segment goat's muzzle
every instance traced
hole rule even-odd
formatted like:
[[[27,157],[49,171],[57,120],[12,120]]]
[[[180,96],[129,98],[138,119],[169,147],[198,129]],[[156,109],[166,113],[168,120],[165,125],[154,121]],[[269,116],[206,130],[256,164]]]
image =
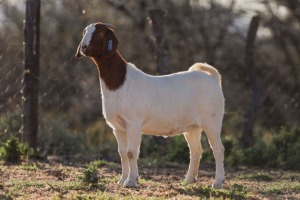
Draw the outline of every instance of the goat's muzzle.
[[[83,45],[80,43],[77,50],[75,57],[77,58],[81,58],[84,54],[86,57],[87,52],[87,48],[88,46],[87,45]]]
[[[81,48],[81,43],[80,43],[77,49],[77,51],[75,55],[76,58],[81,58],[82,57]]]

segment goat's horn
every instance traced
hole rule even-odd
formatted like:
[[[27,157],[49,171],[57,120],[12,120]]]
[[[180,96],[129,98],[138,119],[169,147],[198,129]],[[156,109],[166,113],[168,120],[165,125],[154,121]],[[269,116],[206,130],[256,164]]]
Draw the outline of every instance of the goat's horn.
[[[105,23],[105,26],[106,24],[107,28],[116,29],[118,28],[113,25],[109,23]]]

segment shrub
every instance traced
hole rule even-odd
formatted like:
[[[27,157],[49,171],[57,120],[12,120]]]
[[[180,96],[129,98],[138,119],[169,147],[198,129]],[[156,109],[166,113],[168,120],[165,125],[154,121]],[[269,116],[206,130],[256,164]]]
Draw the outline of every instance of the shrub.
[[[84,133],[82,134],[76,133],[70,129],[65,121],[61,119],[53,119],[49,118],[41,123],[39,138],[40,148],[43,154],[50,155],[71,155],[79,153],[83,153],[87,149],[87,145]]]
[[[159,145],[152,136],[147,135],[143,135],[142,138],[139,159],[138,161],[141,163],[148,165],[166,165],[168,161],[171,161],[167,158],[168,152],[168,148],[172,138],[166,138],[166,144],[162,145]]]
[[[287,129],[283,128],[282,128],[279,133],[279,134],[273,137],[272,143],[270,147],[269,153],[275,157],[275,162],[271,163],[276,166],[285,168],[286,169],[300,169],[300,128],[294,128],[289,131]]]
[[[171,139],[168,146],[168,152],[166,156],[167,156],[168,160],[173,161],[171,162],[185,163],[189,163],[189,156],[190,158],[189,152],[189,148],[187,143],[183,135],[178,135],[180,136],[172,137]]]
[[[89,146],[89,151],[91,151],[97,153],[101,153],[105,159],[117,160],[119,159],[119,155],[117,149],[117,141],[113,133],[113,131],[106,123],[104,119],[100,119],[88,126],[87,130],[86,131],[86,140]]]
[[[91,162],[91,163],[87,165],[85,171],[84,169],[83,175],[78,178],[85,184],[91,184],[92,186],[96,186],[99,178],[98,175],[98,170],[97,172],[98,164],[100,163]]]
[[[163,163],[168,165],[172,163],[188,164],[190,160],[190,153],[188,145],[183,135],[178,135],[174,137],[167,137],[165,145],[160,145],[150,136],[143,136],[141,147],[140,158],[145,158],[150,162],[147,164],[164,164]],[[202,137],[201,142],[203,148],[203,152],[201,162],[207,162],[209,163],[214,162],[214,158],[213,154],[206,137],[204,133],[202,133]]]
[[[15,112],[11,112],[5,113],[6,114],[1,113],[0,118],[0,141],[4,142],[5,141],[13,137],[19,137],[21,136],[20,131],[22,124],[21,110],[17,109]]]
[[[228,138],[223,139],[223,143],[225,147],[225,163],[231,165],[238,165],[238,164],[263,167],[264,166],[278,167],[286,169],[300,169],[300,128],[294,128],[290,130],[283,128],[267,143],[262,137],[256,139],[256,141],[254,145],[248,148],[244,148],[243,146],[239,144],[237,140],[232,138]]]
[[[234,166],[240,164],[242,159],[244,155],[244,153],[240,147],[237,140],[229,136],[227,136],[223,138],[222,141],[223,144],[225,149],[224,155],[225,159],[225,164]]]
[[[26,159],[31,155],[33,154],[33,149],[28,146],[27,144],[22,143],[21,144],[17,138],[13,137],[5,142],[5,144],[1,146],[0,151],[0,158],[6,162],[17,163],[21,161],[22,159]]]
[[[270,160],[272,160],[272,156],[269,153],[269,146],[267,143],[260,139],[257,139],[256,143],[251,147],[243,149],[243,157],[241,160],[242,163],[249,166],[261,166],[259,167],[265,166],[269,164]]]

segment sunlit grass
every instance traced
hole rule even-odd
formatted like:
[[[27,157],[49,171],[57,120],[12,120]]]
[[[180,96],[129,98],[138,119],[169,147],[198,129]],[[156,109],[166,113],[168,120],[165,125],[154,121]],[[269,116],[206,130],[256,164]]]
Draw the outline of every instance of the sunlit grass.
[[[237,178],[241,179],[245,179],[253,181],[260,181],[269,182],[274,180],[274,177],[271,175],[266,173],[260,172],[257,173],[244,175],[242,175]]]
[[[193,185],[188,185],[183,187],[183,190],[187,192],[189,194],[195,194],[199,196],[200,197],[204,197],[208,199],[214,198],[227,199],[246,199],[248,196],[248,190],[245,186],[238,184],[234,184],[229,188],[231,189],[213,189],[212,187],[208,186],[199,186],[195,184],[191,184]]]
[[[152,175],[148,174],[150,169],[144,166],[140,168],[141,175],[139,177],[137,188],[125,188],[118,184],[120,176],[120,165],[101,160],[97,160],[84,166],[75,167],[59,165],[49,165],[45,163],[28,163],[10,166],[6,165],[0,165],[0,174],[11,177],[7,181],[0,184],[0,199],[5,199],[30,198],[31,194],[27,191],[33,191],[37,190],[48,194],[47,199],[142,199],[199,199],[248,199],[255,198],[257,194],[266,197],[274,196],[283,197],[290,196],[294,198],[298,197],[300,193],[299,173],[295,172],[284,172],[279,170],[269,173],[261,171],[246,169],[237,173],[230,174],[229,171],[224,185],[224,189],[217,190],[212,188],[210,184],[213,178],[209,175],[202,174],[202,180],[190,185],[180,184],[180,180],[184,179],[184,173],[180,167],[176,169],[172,168],[162,168],[160,172]],[[85,171],[92,172],[90,178],[97,174],[97,180],[85,183],[77,177],[84,176]],[[168,176],[169,170],[173,170],[171,178]],[[235,175],[243,173],[242,175]]]
[[[291,173],[286,173],[282,178],[288,179],[292,181],[300,181],[300,173],[295,173],[289,172]]]
[[[296,193],[300,193],[300,182],[298,181],[292,181],[294,182],[288,181],[280,181],[282,182],[277,182],[273,183],[268,186],[261,189],[261,193],[266,194],[270,194],[277,195],[281,194]]]

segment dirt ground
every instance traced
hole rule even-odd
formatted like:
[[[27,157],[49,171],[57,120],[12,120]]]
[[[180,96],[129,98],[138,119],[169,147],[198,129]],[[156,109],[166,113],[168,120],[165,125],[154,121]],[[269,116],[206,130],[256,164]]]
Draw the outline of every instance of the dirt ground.
[[[94,184],[83,183],[82,179],[80,179],[87,168],[85,163],[48,162],[30,162],[14,165],[0,164],[0,199],[300,199],[300,172],[295,172],[276,170],[267,170],[248,168],[226,169],[226,178],[223,190],[214,190],[209,186],[212,184],[214,175],[214,167],[211,165],[201,165],[200,167],[198,180],[195,184],[187,186],[182,181],[187,170],[187,165],[176,165],[169,167],[156,166],[152,167],[140,164],[139,168],[140,172],[139,183],[139,188],[123,188],[117,184],[121,171],[119,164],[105,162],[97,168],[97,173],[98,181]]]

